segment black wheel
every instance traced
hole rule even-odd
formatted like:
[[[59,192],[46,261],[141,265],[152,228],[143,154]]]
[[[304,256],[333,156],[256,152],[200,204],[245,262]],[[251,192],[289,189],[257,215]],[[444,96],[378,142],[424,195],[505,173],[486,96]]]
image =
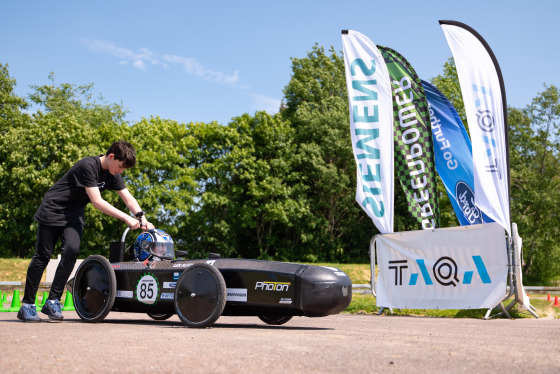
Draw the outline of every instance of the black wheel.
[[[198,264],[194,264],[183,272],[177,282],[174,302],[176,311],[181,321],[189,327],[200,328],[204,328],[212,325],[221,315],[225,306],[226,300],[226,287],[224,278],[216,268],[208,264],[202,263]]]
[[[88,322],[97,322],[103,320],[111,310],[115,301],[116,291],[116,279],[114,271],[110,263],[105,257],[98,255],[93,255],[86,258],[77,270],[73,285],[73,294],[74,306],[77,313],[82,320]]]
[[[258,316],[259,319],[267,324],[272,325],[282,325],[286,323],[290,320],[291,320],[293,316],[286,316],[272,315],[269,315],[265,316]]]
[[[150,317],[155,320],[166,320],[170,318],[170,317],[174,315],[171,313],[147,313],[149,317]]]

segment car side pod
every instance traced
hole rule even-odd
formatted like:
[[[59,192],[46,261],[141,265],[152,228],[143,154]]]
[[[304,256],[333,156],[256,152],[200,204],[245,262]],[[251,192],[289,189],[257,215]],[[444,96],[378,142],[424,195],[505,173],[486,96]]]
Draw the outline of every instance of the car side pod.
[[[352,284],[350,278],[343,272],[335,268],[320,266],[308,266],[302,272],[300,278],[301,285],[300,292],[301,298],[300,303],[301,309],[306,316],[311,317],[318,317],[337,314],[346,309],[352,300]]]

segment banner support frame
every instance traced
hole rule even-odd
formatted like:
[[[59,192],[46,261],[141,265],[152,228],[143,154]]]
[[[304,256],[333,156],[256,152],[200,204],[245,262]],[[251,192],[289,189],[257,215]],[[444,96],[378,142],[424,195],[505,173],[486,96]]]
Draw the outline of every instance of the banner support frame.
[[[371,274],[370,283],[372,295],[377,298],[376,291],[376,278],[375,274],[376,258],[376,251],[375,244],[377,237],[382,234],[375,234],[370,241],[370,246],[369,250],[370,258],[370,270]],[[381,315],[386,307],[381,307],[377,314],[377,315]],[[393,309],[389,308],[390,313],[393,313]]]
[[[511,318],[508,312],[517,304],[522,308],[528,311],[534,318],[539,318],[535,308],[530,303],[529,299],[525,300],[524,289],[522,283],[522,272],[521,268],[522,254],[522,244],[521,239],[518,234],[517,224],[512,222],[512,235],[507,236],[509,282],[510,288],[508,295],[499,304],[499,305],[503,311],[491,316],[489,315],[492,309],[488,309],[485,319],[489,319],[500,316],[504,314],[509,318]],[[513,301],[506,307],[502,303],[513,296],[514,297]]]

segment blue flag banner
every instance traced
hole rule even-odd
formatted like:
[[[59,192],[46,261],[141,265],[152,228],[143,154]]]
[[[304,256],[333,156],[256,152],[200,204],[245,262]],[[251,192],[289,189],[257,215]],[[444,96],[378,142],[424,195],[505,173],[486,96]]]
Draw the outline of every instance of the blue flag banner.
[[[457,112],[445,96],[433,85],[425,81],[421,81],[427,98],[432,131],[436,169],[443,182],[457,217],[462,226],[483,223],[494,222],[484,214],[475,204],[472,150],[471,142],[464,126]]]

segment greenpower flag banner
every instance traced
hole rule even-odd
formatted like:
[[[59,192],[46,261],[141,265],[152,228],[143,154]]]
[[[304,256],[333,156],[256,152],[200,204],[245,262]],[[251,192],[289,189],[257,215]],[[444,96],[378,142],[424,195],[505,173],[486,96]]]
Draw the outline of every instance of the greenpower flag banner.
[[[404,57],[390,48],[379,46],[380,51],[385,61],[391,80],[393,102],[395,158],[395,172],[404,190],[408,203],[408,210],[419,223],[422,229],[432,229],[438,227],[439,216],[433,147],[430,119],[427,101],[421,81],[412,67]]]

